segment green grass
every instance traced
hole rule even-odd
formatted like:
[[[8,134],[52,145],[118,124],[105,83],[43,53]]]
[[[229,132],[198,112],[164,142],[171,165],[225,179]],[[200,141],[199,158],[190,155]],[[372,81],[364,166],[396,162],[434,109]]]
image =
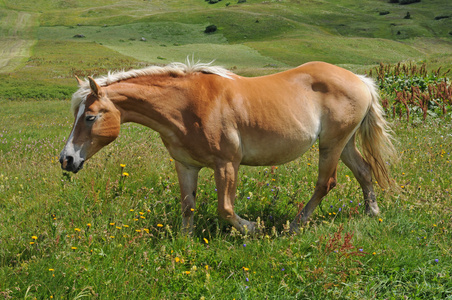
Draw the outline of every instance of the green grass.
[[[172,163],[157,135],[148,129],[138,125],[124,125],[119,139],[93,157],[77,175],[64,174],[60,169],[57,157],[72,124],[68,101],[14,102],[2,100],[0,116],[0,191],[3,199],[0,203],[0,272],[2,296],[17,298],[76,298],[84,295],[94,298],[165,298],[169,299],[220,298],[263,298],[333,299],[404,298],[443,299],[452,296],[451,272],[452,264],[450,236],[450,172],[452,168],[450,125],[434,119],[415,126],[394,122],[401,162],[392,166],[393,176],[401,190],[377,191],[382,213],[380,219],[365,217],[359,186],[348,169],[341,163],[338,172],[339,184],[325,199],[302,234],[293,237],[287,233],[286,222],[295,216],[299,202],[308,200],[314,188],[318,150],[317,145],[297,161],[273,169],[269,167],[241,168],[236,209],[239,214],[253,220],[259,218],[265,227],[263,234],[256,237],[241,236],[231,231],[229,225],[217,218],[212,170],[201,171],[195,220],[196,226],[193,237],[187,238],[179,233],[181,221],[177,180]],[[128,177],[120,176],[127,171]]]
[[[212,60],[245,75],[259,75],[271,73],[312,60],[325,60],[362,73],[379,62],[394,63],[401,61],[426,62],[431,69],[452,67],[452,41],[449,33],[452,19],[434,20],[436,16],[452,10],[450,0],[432,0],[405,6],[379,1],[269,1],[249,0],[241,5],[224,0],[211,6],[205,1],[75,0],[0,0],[0,87],[0,285],[0,298],[17,298],[182,299],[415,299],[452,299],[451,199],[451,124],[443,119],[429,117],[426,123],[416,120],[408,124],[392,120],[401,160],[390,167],[399,189],[376,190],[382,214],[376,219],[364,215],[361,192],[350,171],[341,163],[338,170],[338,185],[324,200],[300,235],[288,235],[286,223],[295,217],[300,202],[306,202],[313,193],[317,173],[318,149],[317,144],[300,159],[274,169],[270,167],[241,167],[236,209],[242,217],[262,221],[263,234],[253,237],[239,235],[217,216],[212,170],[202,170],[199,182],[194,235],[188,238],[179,233],[181,222],[178,185],[173,163],[155,132],[138,125],[124,124],[119,138],[91,159],[77,175],[61,172],[58,157],[73,123],[69,100],[76,87],[74,76],[102,75],[111,70],[139,68],[149,64],[164,64],[191,56],[204,62]],[[218,32],[208,35],[202,32],[208,24],[218,25]],[[402,19],[409,10],[413,19]],[[379,11],[391,11],[388,15],[380,16]],[[76,34],[84,34],[85,38],[72,38]]]
[[[139,68],[145,66],[136,60],[130,57],[125,56],[101,46],[93,42],[89,43],[77,43],[69,41],[62,41],[40,40],[35,44],[33,55],[25,61],[25,67],[13,73],[0,73],[0,93],[3,99],[12,99],[16,100],[31,99],[37,100],[54,99],[70,99],[71,95],[77,89],[77,85],[74,76],[77,75],[81,77],[105,74],[110,70],[115,70],[135,68]]]
[[[72,37],[77,34],[84,34],[83,42],[97,42],[113,50],[141,61],[147,61],[165,64],[176,61],[185,61],[188,55],[205,62],[215,60],[217,64],[223,65],[230,68],[235,67],[243,68],[248,67],[261,67],[272,64],[282,66],[286,65],[260,54],[254,49],[241,44],[229,45],[225,37],[220,34],[214,34],[208,35],[204,33],[205,26],[199,24],[195,25],[180,23],[159,22],[147,23],[143,22],[118,26],[109,26],[55,27],[44,27],[39,30],[39,36],[46,40],[76,43],[78,41]],[[145,41],[140,40],[145,37]]]

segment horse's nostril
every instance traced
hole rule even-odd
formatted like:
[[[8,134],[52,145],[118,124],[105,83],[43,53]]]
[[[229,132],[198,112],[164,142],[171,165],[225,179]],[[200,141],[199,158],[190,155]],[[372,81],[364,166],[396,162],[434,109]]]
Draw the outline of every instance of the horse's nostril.
[[[66,157],[67,163],[68,166],[72,166],[74,161],[74,158],[72,156],[68,156]]]

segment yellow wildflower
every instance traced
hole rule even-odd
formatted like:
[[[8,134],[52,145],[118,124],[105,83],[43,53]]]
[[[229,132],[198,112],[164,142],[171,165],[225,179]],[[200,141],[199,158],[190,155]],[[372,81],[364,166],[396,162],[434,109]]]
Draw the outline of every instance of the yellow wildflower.
[[[204,238],[203,239],[206,244],[210,243],[209,242],[208,239]]]
[[[125,172],[124,173],[123,171],[122,176],[127,177],[129,176],[129,173]]]
[[[122,168],[125,168],[126,166],[126,164],[120,164],[121,169]]]
[[[55,270],[52,268],[50,268],[49,271],[52,272]]]
[[[31,237],[33,240],[37,240],[39,238],[37,236],[33,236]]]
[[[175,261],[177,264],[180,260],[180,258],[178,257],[177,258],[176,256]]]
[[[161,224],[157,224],[157,227],[163,227],[163,225]]]

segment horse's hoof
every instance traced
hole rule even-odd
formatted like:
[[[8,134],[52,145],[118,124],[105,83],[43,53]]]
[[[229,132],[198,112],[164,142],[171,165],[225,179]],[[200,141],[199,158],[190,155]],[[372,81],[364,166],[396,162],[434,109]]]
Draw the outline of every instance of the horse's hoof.
[[[368,206],[367,206],[365,211],[367,215],[372,217],[380,214],[380,211],[378,206],[375,202],[375,204],[371,204]]]
[[[248,224],[244,225],[243,226],[242,234],[247,235],[252,235],[256,234],[257,230],[257,227],[256,222],[248,222]]]

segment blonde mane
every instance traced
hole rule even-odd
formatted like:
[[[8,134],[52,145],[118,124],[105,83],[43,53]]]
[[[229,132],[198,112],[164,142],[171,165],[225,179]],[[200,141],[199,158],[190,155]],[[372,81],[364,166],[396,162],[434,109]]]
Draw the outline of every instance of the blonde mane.
[[[210,74],[214,74],[222,77],[232,79],[231,75],[234,74],[222,67],[210,65],[213,63],[194,63],[187,60],[186,64],[175,62],[163,67],[159,66],[150,66],[142,69],[114,72],[110,72],[106,75],[95,79],[99,86],[106,86],[119,81],[142,76],[151,75],[170,74],[182,76],[188,74],[199,72]],[[71,109],[73,113],[77,110],[80,104],[84,102],[91,91],[88,79],[85,79],[81,84],[80,88],[73,94],[71,104]]]

